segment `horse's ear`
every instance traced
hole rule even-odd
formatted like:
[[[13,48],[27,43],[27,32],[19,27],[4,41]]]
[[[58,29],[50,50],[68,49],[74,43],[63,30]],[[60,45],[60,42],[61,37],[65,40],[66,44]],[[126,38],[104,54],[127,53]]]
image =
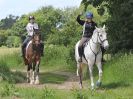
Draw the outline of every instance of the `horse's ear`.
[[[104,23],[103,29],[105,29],[105,25]]]

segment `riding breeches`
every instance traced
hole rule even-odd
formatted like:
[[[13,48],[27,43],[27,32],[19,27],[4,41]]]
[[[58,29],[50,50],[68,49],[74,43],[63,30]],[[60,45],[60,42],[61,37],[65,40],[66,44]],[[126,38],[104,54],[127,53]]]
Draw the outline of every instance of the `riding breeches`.
[[[32,38],[32,36],[27,36],[22,45],[22,48],[25,48],[27,44]]]
[[[82,58],[83,52],[83,44],[90,38],[86,37],[82,37],[79,43],[78,50],[80,58],[81,56]]]

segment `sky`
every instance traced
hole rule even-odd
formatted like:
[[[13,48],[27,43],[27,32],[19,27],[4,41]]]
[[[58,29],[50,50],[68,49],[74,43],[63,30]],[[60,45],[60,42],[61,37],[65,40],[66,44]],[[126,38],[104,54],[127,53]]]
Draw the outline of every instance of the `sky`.
[[[23,14],[29,14],[27,13],[35,11],[43,6],[46,6],[51,5],[56,8],[61,8],[72,7],[77,6],[78,8],[79,4],[80,6],[81,0],[0,0],[0,19],[4,18],[10,14],[17,16],[21,16]]]

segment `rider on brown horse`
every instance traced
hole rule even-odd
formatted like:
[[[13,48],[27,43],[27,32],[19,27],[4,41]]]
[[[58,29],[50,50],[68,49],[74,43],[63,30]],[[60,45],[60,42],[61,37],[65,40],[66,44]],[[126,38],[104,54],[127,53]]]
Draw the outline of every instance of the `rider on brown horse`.
[[[22,55],[24,58],[25,54],[25,49],[27,45],[28,42],[32,39],[34,31],[34,29],[38,29],[38,25],[39,24],[35,23],[35,19],[34,16],[29,16],[29,22],[26,27],[26,29],[28,33],[28,35],[24,41],[22,45]],[[43,56],[43,51],[44,45],[41,41],[41,47],[40,45],[41,49],[41,56]]]

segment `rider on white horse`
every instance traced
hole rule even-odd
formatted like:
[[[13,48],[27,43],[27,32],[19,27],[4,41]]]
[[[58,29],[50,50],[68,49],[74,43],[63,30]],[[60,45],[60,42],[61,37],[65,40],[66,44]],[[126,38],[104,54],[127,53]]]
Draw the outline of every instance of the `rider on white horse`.
[[[95,26],[97,26],[97,24],[92,20],[93,16],[93,13],[89,12],[87,12],[86,15],[86,20],[81,20],[80,17],[82,14],[78,15],[77,20],[78,23],[83,26],[83,34],[78,47],[79,57],[80,57],[78,61],[81,62],[82,62],[83,48],[83,44],[90,38],[91,38],[92,35],[94,30],[95,30]]]

